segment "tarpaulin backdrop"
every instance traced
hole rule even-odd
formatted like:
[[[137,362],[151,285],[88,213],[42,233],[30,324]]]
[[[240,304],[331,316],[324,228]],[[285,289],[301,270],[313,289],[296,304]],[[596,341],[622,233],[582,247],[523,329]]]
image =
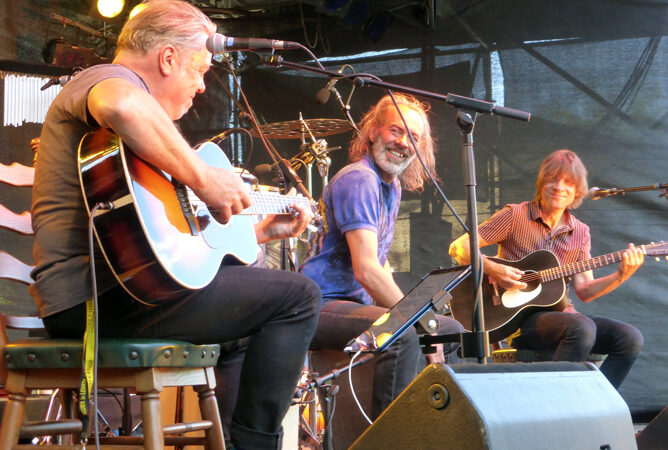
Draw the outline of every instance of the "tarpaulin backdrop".
[[[533,113],[529,123],[491,116],[477,116],[474,134],[479,222],[508,203],[532,199],[539,163],[553,150],[566,147],[578,153],[588,168],[590,185],[603,188],[644,186],[668,182],[668,68],[666,36],[668,1],[477,1],[437,0],[437,17],[432,27],[422,27],[397,14],[388,29],[370,41],[359,28],[330,20],[323,27],[332,48],[327,54],[320,45],[313,51],[331,71],[349,63],[358,72],[370,72],[388,81],[442,94],[453,93],[489,101]],[[642,329],[646,346],[620,391],[634,414],[657,412],[668,404],[668,326],[668,264],[649,260],[633,277],[614,292],[591,303],[575,302],[579,311],[626,320]],[[413,287],[423,274],[436,267],[453,265],[446,251],[450,242],[464,231],[429,185],[422,194],[405,193],[390,259],[397,280],[405,291]],[[326,85],[326,79],[310,73],[263,66],[254,53],[233,54],[243,90],[261,123],[316,118],[344,118],[333,97],[323,107],[315,103],[316,93]],[[655,190],[586,201],[574,214],[592,228],[592,256],[624,249],[630,241],[639,244],[668,238],[668,200]],[[240,97],[223,64],[216,63],[206,79],[208,91],[197,97],[192,111],[179,124],[192,143],[239,124],[239,106],[228,98],[226,90]],[[455,109],[432,101],[431,120],[438,146],[438,176],[452,204],[465,221],[466,210],[463,180],[461,137],[455,123]],[[42,37],[30,30],[46,28],[34,22],[48,20],[48,4],[32,0],[2,5],[12,10],[2,20],[1,38],[12,45],[3,46],[2,58],[39,62]],[[273,37],[305,42],[304,35],[280,22],[251,18],[219,21],[219,31],[227,35]],[[40,133],[38,124],[26,124],[21,127],[2,127],[2,163],[20,160],[29,165],[32,156],[27,142]],[[222,146],[234,161],[247,161],[250,167],[270,161],[259,140],[235,133]],[[384,93],[374,87],[356,88],[349,106],[356,120]],[[325,138],[330,147],[343,146],[332,153],[331,176],[345,164],[349,132]],[[299,152],[299,140],[273,140],[282,155],[289,158]],[[2,301],[13,310],[34,310],[29,297],[21,303],[2,290]],[[313,64],[305,52],[280,52],[286,59]],[[1,203],[17,203],[16,195],[3,188]],[[314,169],[313,194],[319,196],[321,180]],[[352,85],[342,80],[337,85],[345,99]],[[616,265],[595,271],[600,277],[617,269]],[[308,21],[304,31],[313,32],[313,23]],[[21,204],[26,203],[25,191],[20,193]],[[29,261],[30,251],[22,251],[23,257]]]
[[[452,93],[486,100],[533,113],[529,123],[503,118],[478,115],[474,132],[479,222],[508,203],[533,199],[537,172],[542,159],[556,149],[568,148],[578,153],[588,168],[590,185],[602,188],[644,186],[668,182],[668,46],[665,40],[665,6],[652,8],[599,2],[578,13],[574,3],[542,4],[531,12],[503,2],[484,2],[484,6],[470,9],[464,18],[483,44],[474,41],[452,20],[428,32],[416,32],[414,28],[396,22],[378,42],[345,40],[345,31],[331,33],[337,40],[336,54],[322,55],[325,66],[334,71],[347,62],[358,72],[371,72],[386,81],[443,94]],[[648,258],[644,266],[616,291],[587,305],[575,300],[578,311],[625,320],[639,327],[646,338],[643,352],[620,391],[634,414],[657,412],[668,404],[668,361],[666,315],[668,311],[668,264]],[[454,264],[446,253],[449,243],[464,231],[430,186],[422,195],[405,193],[390,260],[402,289],[410,290],[428,270]],[[655,190],[586,201],[574,214],[592,228],[592,256],[622,250],[631,242],[639,244],[668,239],[668,200]],[[316,105],[315,97],[327,80],[311,73],[260,65],[252,54],[240,64],[242,85],[252,106],[264,124],[306,118],[344,118],[333,96],[325,106]],[[466,211],[463,178],[461,137],[455,123],[455,109],[432,101],[431,119],[438,145],[438,173],[449,199],[465,221]],[[376,88],[356,88],[350,106],[356,120],[384,93]],[[290,158],[300,152],[298,140],[273,140],[283,155]],[[250,166],[270,161],[257,139]],[[346,151],[335,150],[330,176],[346,163]],[[351,136],[351,132],[325,138],[330,146],[345,146]],[[286,59],[303,62],[307,55],[296,51],[280,53]],[[352,85],[342,80],[336,84],[345,100]],[[314,168],[313,193],[317,197],[321,188],[320,179]],[[617,265],[597,270],[595,276],[603,276],[617,269]],[[554,20],[554,29],[540,28]],[[488,30],[493,17],[498,29]]]

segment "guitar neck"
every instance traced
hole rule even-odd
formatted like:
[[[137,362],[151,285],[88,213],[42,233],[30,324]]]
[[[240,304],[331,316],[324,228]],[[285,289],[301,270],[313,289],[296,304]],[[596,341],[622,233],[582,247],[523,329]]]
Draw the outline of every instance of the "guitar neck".
[[[305,197],[283,195],[276,192],[266,192],[250,191],[248,194],[252,202],[251,206],[243,210],[239,215],[254,215],[277,214],[292,214],[293,211],[290,205],[298,205],[311,210],[311,200]],[[183,186],[186,190],[188,199],[192,205],[202,205],[204,204],[194,193],[190,188]]]
[[[546,269],[539,272],[541,280],[546,281],[551,281],[570,276],[575,274],[602,267],[622,261],[623,250],[603,255],[586,260]]]
[[[252,201],[252,205],[248,208],[244,209],[241,214],[248,215],[281,214],[292,214],[291,205],[299,205],[309,209],[311,206],[310,200],[304,197],[282,195],[274,192],[250,192],[249,195]]]

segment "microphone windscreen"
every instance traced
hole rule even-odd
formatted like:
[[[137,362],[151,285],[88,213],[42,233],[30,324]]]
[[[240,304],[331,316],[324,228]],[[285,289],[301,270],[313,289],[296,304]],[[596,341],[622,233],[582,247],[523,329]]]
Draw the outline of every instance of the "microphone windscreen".
[[[323,87],[317,94],[315,99],[318,104],[323,105],[327,103],[330,97],[331,92],[327,87]]]
[[[214,33],[213,35],[209,36],[206,42],[206,46],[207,50],[213,54],[221,53],[225,51],[225,43],[226,37],[219,33]]]
[[[269,164],[262,164],[255,167],[253,171],[253,172],[255,176],[260,177],[264,176],[272,172],[273,168],[273,165]]]
[[[600,188],[596,187],[592,187],[588,192],[586,196],[587,197],[593,200],[598,200],[600,197]]]

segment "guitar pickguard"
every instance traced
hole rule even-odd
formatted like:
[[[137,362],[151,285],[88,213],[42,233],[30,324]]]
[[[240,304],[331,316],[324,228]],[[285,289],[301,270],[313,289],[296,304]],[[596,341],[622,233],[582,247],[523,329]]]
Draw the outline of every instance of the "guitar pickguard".
[[[501,297],[503,306],[507,308],[516,308],[526,304],[530,302],[540,294],[542,289],[542,285],[538,284],[535,288],[528,291],[520,290],[513,290],[504,292]]]

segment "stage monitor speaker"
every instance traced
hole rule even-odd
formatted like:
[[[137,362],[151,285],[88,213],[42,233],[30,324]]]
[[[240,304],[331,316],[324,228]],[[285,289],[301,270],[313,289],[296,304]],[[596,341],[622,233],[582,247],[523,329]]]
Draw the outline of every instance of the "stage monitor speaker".
[[[602,374],[591,363],[564,363],[542,362],[538,363],[492,364],[487,365],[469,364],[446,366],[433,364],[427,367],[359,438],[351,448],[356,450],[381,449],[457,449],[474,450],[481,449],[522,450],[552,449],[624,450],[637,448],[629,409],[622,398]]]
[[[658,450],[668,448],[668,405],[640,432],[636,439],[638,450]]]

